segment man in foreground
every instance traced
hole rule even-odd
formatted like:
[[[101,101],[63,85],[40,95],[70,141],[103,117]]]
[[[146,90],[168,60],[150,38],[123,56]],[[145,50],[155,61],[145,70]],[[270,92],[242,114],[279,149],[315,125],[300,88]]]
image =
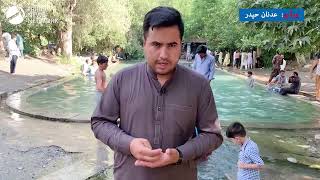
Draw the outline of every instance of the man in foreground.
[[[97,138],[114,150],[114,180],[129,180],[133,179],[146,180],[162,180],[166,179],[185,180],[197,180],[196,160],[205,156],[220,146],[223,140],[214,99],[208,81],[201,75],[185,67],[177,65],[181,51],[181,44],[184,31],[183,21],[179,12],[173,8],[165,7],[157,7],[148,12],[145,17],[143,25],[144,37],[144,53],[147,61],[125,69],[114,75],[106,90],[91,119],[92,130]],[[195,125],[199,131],[198,137],[192,138]]]

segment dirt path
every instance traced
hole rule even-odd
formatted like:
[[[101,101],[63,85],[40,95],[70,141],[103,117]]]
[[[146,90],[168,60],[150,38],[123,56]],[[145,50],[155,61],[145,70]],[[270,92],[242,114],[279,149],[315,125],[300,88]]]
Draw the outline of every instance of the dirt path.
[[[72,67],[69,65],[61,65],[51,61],[32,58],[27,58],[23,59],[19,59],[17,63],[16,72],[15,74],[9,74],[10,62],[4,59],[0,59],[0,93],[8,93],[23,89],[39,84],[58,79],[62,77],[70,75],[72,72]]]

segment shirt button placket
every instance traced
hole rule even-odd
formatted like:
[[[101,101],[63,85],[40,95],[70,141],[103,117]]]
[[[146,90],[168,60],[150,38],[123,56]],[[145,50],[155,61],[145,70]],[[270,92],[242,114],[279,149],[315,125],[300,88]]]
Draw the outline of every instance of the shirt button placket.
[[[157,99],[157,109],[155,123],[155,131],[154,144],[158,147],[160,147],[160,143],[161,131],[161,123],[162,107],[161,109],[162,103],[162,96],[159,95]]]

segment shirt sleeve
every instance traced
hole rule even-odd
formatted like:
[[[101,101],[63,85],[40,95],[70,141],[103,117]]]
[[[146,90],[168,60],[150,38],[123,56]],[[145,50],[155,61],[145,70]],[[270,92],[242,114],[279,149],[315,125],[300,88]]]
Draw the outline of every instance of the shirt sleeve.
[[[260,156],[258,147],[256,146],[258,145],[256,145],[252,146],[249,150],[248,148],[248,156],[254,164],[263,165],[264,165],[264,163]]]
[[[209,82],[205,81],[202,87],[202,93],[199,97],[198,105],[198,109],[196,122],[196,126],[199,132],[198,136],[188,141],[184,144],[178,147],[177,147],[181,152],[183,156],[183,161],[194,160],[204,156],[210,153],[221,145],[223,141],[223,138],[221,134],[221,129],[219,121],[214,98],[210,87]]]
[[[118,151],[125,154],[130,154],[130,143],[134,138],[119,128],[117,124],[117,121],[120,116],[120,96],[119,77],[119,73],[111,80],[102,96],[101,100],[98,104],[91,118],[91,127],[95,137],[110,147],[113,151]]]
[[[192,69],[195,70],[196,70],[197,62],[197,56],[196,54],[192,65]]]

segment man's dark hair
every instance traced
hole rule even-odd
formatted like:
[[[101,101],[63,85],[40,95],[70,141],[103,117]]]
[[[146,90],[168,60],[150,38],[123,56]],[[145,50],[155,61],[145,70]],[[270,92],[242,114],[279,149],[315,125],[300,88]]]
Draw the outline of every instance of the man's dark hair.
[[[282,72],[285,72],[285,70],[280,70],[280,74]]]
[[[227,129],[226,132],[226,136],[229,138],[234,138],[238,136],[241,137],[245,137],[246,135],[246,131],[244,127],[241,123],[237,122],[233,122],[235,123],[230,124]]]
[[[298,72],[294,71],[296,72],[293,72],[294,75],[298,76]]]
[[[197,55],[199,53],[206,53],[207,51],[207,47],[203,45],[199,45],[196,50]]]
[[[253,71],[251,71],[246,72],[250,75],[254,74],[251,72]]]
[[[108,62],[108,58],[107,57],[103,55],[99,55],[97,59],[97,64],[99,65],[100,64],[107,63]]]
[[[171,7],[166,7],[160,6],[153,9],[146,14],[144,18],[143,26],[144,38],[146,39],[147,34],[150,28],[152,29],[155,27],[169,27],[177,25],[180,33],[180,37],[182,41],[182,39],[184,34],[184,25],[180,12],[175,9]]]

